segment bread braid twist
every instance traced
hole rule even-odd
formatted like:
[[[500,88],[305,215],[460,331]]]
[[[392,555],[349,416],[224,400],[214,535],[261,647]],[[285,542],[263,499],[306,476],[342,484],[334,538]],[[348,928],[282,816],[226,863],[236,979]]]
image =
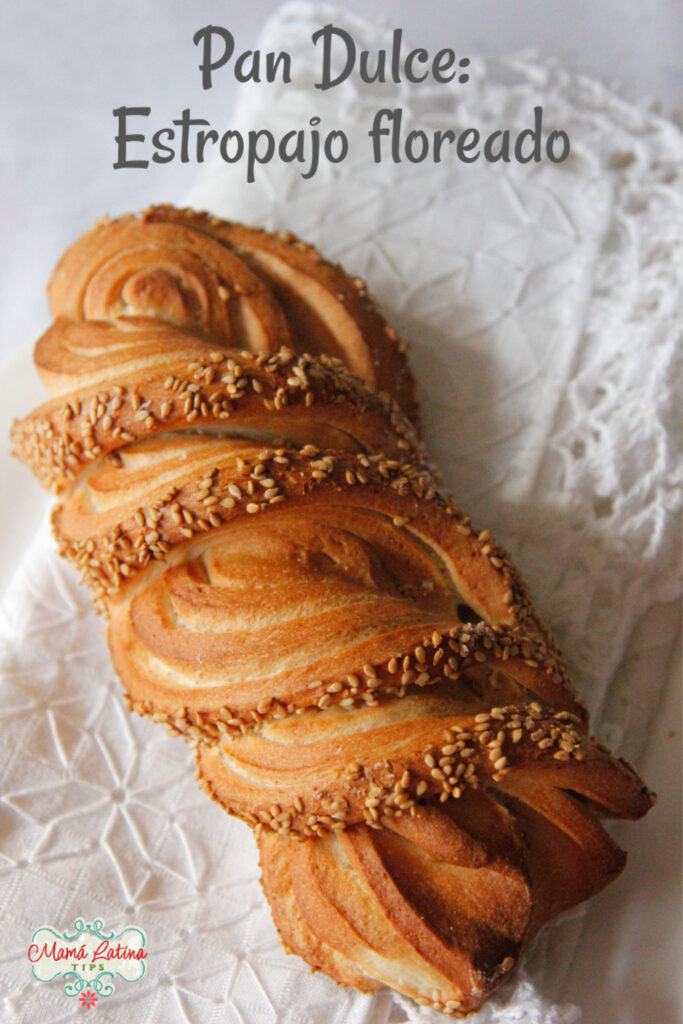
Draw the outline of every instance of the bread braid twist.
[[[52,519],[60,551],[77,567],[108,619],[108,645],[132,707],[189,739],[195,748],[200,783],[214,798],[257,830],[266,895],[285,945],[340,982],[369,991],[384,983],[453,1015],[472,1011],[508,975],[528,940],[551,915],[595,893],[620,871],[625,857],[600,825],[603,815],[637,819],[653,799],[631,768],[588,738],[586,713],[569,685],[566,668],[508,556],[453,505],[419,441],[413,386],[402,349],[359,280],[352,280],[303,242],[189,212],[160,207],[99,225],[67,251],[48,290],[55,322],[36,346],[35,363],[53,398],[12,428],[15,451],[58,496]]]

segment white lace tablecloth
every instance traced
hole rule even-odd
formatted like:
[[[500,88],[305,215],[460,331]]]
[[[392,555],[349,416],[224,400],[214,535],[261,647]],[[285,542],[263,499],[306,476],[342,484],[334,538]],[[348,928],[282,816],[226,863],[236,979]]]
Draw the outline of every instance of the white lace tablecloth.
[[[296,78],[292,85],[245,86],[233,127],[301,128],[315,114],[350,137],[349,159],[304,182],[295,165],[270,164],[247,186],[242,167],[215,163],[204,170],[187,202],[223,216],[296,232],[367,280],[387,314],[410,343],[427,440],[458,502],[515,553],[543,615],[555,629],[602,739],[637,763],[645,749],[676,644],[678,580],[677,514],[680,507],[677,406],[681,268],[680,134],[672,125],[528,54],[502,62],[473,60],[468,86],[358,87],[351,80],[325,94],[312,90],[311,33],[329,20],[349,28],[361,47],[387,43],[387,32],[334,8],[290,2],[266,26],[261,48],[289,50]],[[189,750],[158,727],[125,713],[98,620],[70,570],[58,560],[45,527],[23,559],[2,606],[0,733],[0,859],[2,1020],[41,1024],[73,1019],[80,1012],[58,983],[40,984],[31,977],[25,949],[39,924],[68,928],[77,917],[146,929],[149,963],[143,981],[118,988],[94,1010],[101,1021],[210,1024],[381,1024],[442,1019],[384,991],[371,998],[340,988],[282,951],[261,893],[255,844],[248,829],[225,815],[196,789]],[[634,1001],[631,973],[651,955],[634,934],[600,938],[599,914],[579,908],[548,928],[531,947],[523,971],[474,1019],[480,1024],[562,1024],[599,1022],[572,983],[592,943],[601,988],[624,986],[621,1022],[674,1023],[676,1010],[661,984],[652,1019]],[[543,104],[545,123],[569,131],[573,154],[564,164],[372,164],[367,130],[377,107],[403,106],[405,127],[527,127],[535,104]],[[627,871],[616,885],[620,907],[661,899],[641,871],[637,894]],[[656,808],[643,824],[616,829],[627,846],[639,829],[661,839]]]

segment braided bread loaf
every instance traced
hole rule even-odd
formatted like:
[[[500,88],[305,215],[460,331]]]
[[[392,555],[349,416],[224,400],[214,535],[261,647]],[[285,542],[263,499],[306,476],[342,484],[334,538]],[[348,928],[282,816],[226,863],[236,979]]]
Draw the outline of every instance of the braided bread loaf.
[[[59,497],[52,519],[60,551],[78,568],[108,620],[108,644],[132,708],[191,740],[202,787],[257,831],[266,896],[285,946],[337,980],[369,992],[384,983],[453,1015],[472,1011],[508,975],[529,939],[551,915],[595,893],[620,872],[625,857],[600,824],[604,816],[639,818],[653,799],[632,769],[589,738],[586,712],[570,687],[564,664],[510,560],[485,531],[478,532],[445,494],[419,439],[413,385],[396,333],[386,324],[363,287],[291,235],[276,236],[187,211],[160,207],[96,226],[64,255],[48,289],[55,322],[37,344],[34,361],[53,399],[13,426],[14,450]]]

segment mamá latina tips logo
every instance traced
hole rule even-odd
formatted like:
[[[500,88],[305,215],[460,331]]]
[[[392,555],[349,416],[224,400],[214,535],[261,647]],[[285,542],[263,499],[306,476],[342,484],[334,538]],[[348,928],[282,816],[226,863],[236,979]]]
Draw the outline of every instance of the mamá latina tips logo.
[[[73,931],[67,930],[60,932],[49,926],[41,926],[33,934],[27,952],[33,975],[39,982],[64,981],[64,993],[70,997],[77,998],[83,1007],[94,1008],[99,999],[111,996],[115,991],[114,982],[117,977],[129,983],[140,981],[144,975],[146,967],[146,934],[138,926],[128,926],[119,931],[105,932],[103,920],[97,919],[90,924],[79,918],[74,921]]]

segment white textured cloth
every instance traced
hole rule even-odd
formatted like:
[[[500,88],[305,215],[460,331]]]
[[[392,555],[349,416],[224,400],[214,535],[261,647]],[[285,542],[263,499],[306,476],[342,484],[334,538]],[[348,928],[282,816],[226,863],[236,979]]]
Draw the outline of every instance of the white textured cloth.
[[[356,86],[351,80],[322,95],[306,79],[313,31],[329,21],[349,28],[361,47],[387,44],[389,33],[334,8],[290,2],[266,26],[261,48],[291,52],[294,83],[245,87],[233,128],[282,131],[321,116],[321,131],[341,126],[351,140],[348,160],[304,182],[296,166],[272,162],[247,186],[242,167],[216,162],[203,173],[187,201],[223,216],[296,232],[366,279],[389,318],[410,342],[427,442],[458,502],[515,554],[541,613],[554,628],[602,739],[636,762],[645,743],[675,638],[676,620],[667,607],[678,595],[677,513],[680,505],[676,394],[683,216],[676,175],[683,149],[674,126],[618,100],[604,88],[525,55],[501,63],[475,59],[467,86]],[[371,998],[341,988],[282,951],[259,887],[256,848],[249,831],[196,790],[188,748],[151,723],[126,714],[98,621],[70,569],[58,561],[46,527],[27,552],[4,602],[0,640],[3,677],[0,713],[3,1019],[29,1023],[71,1019],[77,1008],[58,982],[40,985],[31,977],[25,949],[39,924],[69,928],[75,918],[103,918],[109,928],[135,923],[147,931],[149,956],[146,977],[98,1003],[99,1018],[113,1022],[189,1021],[202,1024],[380,1024],[444,1020],[384,991]],[[372,163],[367,131],[377,107],[404,107],[404,129],[528,127],[535,104],[543,104],[545,124],[569,131],[573,154],[563,164]],[[556,1002],[586,921],[581,907],[546,929],[532,947],[519,974],[472,1020],[480,1024],[571,1024],[581,1018],[578,1007]]]

